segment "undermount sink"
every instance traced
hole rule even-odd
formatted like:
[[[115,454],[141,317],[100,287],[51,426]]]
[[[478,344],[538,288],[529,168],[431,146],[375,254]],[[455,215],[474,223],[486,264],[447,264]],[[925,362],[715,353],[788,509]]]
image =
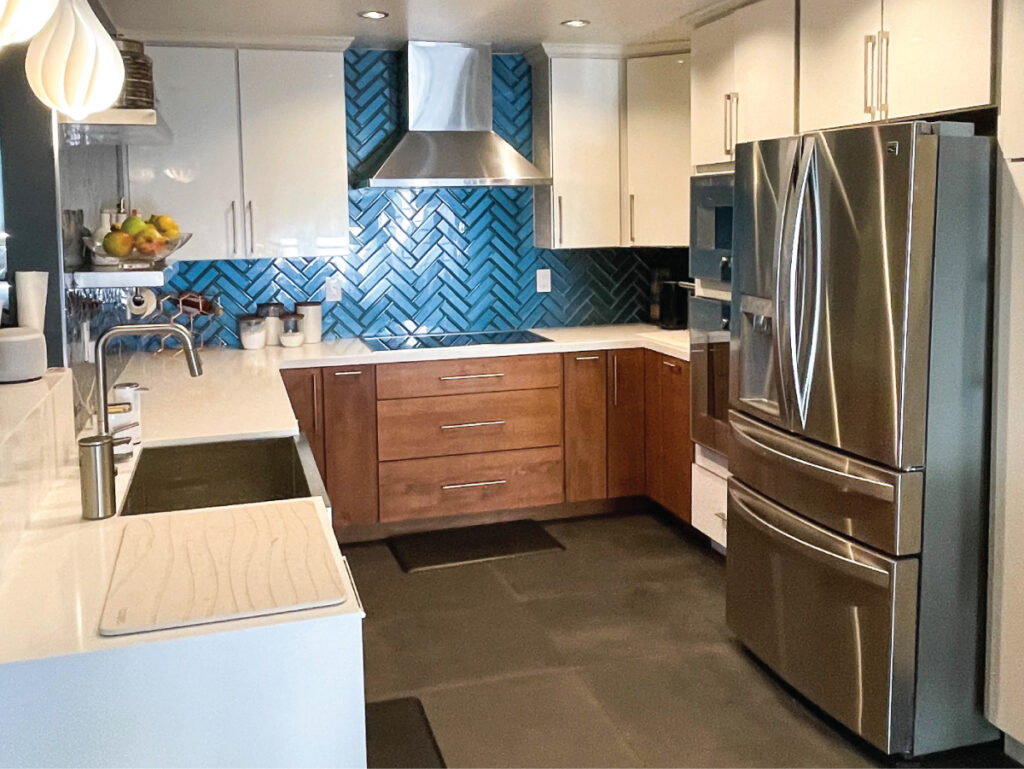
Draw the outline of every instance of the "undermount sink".
[[[319,496],[330,511],[330,504],[310,448],[304,436],[180,445],[142,449],[121,512],[123,516]]]

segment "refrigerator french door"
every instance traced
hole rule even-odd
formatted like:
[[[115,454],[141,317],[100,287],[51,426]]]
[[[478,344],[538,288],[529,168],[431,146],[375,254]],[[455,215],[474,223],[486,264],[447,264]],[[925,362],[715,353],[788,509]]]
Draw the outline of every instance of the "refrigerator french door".
[[[981,715],[987,440],[991,142],[965,124],[912,122],[835,130],[738,146],[736,158],[730,357],[730,466],[727,619],[742,642],[805,695],[865,739],[889,753],[920,754],[983,741],[994,734]]]

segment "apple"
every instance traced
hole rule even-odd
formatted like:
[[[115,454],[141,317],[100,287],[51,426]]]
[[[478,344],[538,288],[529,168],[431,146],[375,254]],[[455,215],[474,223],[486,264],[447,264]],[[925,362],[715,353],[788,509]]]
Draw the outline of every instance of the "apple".
[[[123,258],[128,256],[132,251],[135,245],[134,240],[129,234],[123,231],[119,229],[112,229],[104,238],[102,243],[103,249],[107,255],[118,258]]]
[[[151,225],[147,225],[144,229],[135,236],[134,243],[135,248],[142,254],[146,256],[156,256],[160,254],[166,245],[167,240],[156,228]]]

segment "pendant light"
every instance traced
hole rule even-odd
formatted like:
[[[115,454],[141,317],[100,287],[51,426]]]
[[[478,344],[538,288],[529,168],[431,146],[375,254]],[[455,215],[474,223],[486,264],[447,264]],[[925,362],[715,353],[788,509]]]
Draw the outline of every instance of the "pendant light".
[[[116,45],[85,0],[58,0],[57,10],[29,45],[25,64],[26,74],[32,90],[43,103],[76,120],[110,107],[118,98],[122,90],[125,76],[124,62]]]
[[[13,43],[19,43],[27,41],[35,35],[51,17],[58,4],[58,0],[0,0],[0,47]]]

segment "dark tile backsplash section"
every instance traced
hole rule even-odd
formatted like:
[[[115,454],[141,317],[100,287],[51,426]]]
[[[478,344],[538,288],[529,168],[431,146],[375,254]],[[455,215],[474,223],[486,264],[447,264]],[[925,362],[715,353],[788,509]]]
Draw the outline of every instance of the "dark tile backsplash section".
[[[415,190],[362,189],[350,191],[351,253],[342,257],[240,261],[181,262],[169,277],[169,291],[193,290],[218,300],[226,312],[221,317],[197,320],[196,329],[208,344],[238,345],[236,319],[260,302],[323,299],[327,277],[340,277],[344,299],[324,305],[324,338],[450,331],[472,331],[646,321],[648,316],[651,263],[668,253],[631,249],[552,251],[533,247],[532,191],[527,188],[427,188]],[[349,170],[366,168],[367,159],[403,128],[401,53],[351,50],[345,53]],[[494,57],[494,129],[525,155],[532,155],[530,66],[523,56],[503,55]],[[535,270],[552,269],[552,293],[535,292]],[[685,263],[685,249],[677,257]]]

